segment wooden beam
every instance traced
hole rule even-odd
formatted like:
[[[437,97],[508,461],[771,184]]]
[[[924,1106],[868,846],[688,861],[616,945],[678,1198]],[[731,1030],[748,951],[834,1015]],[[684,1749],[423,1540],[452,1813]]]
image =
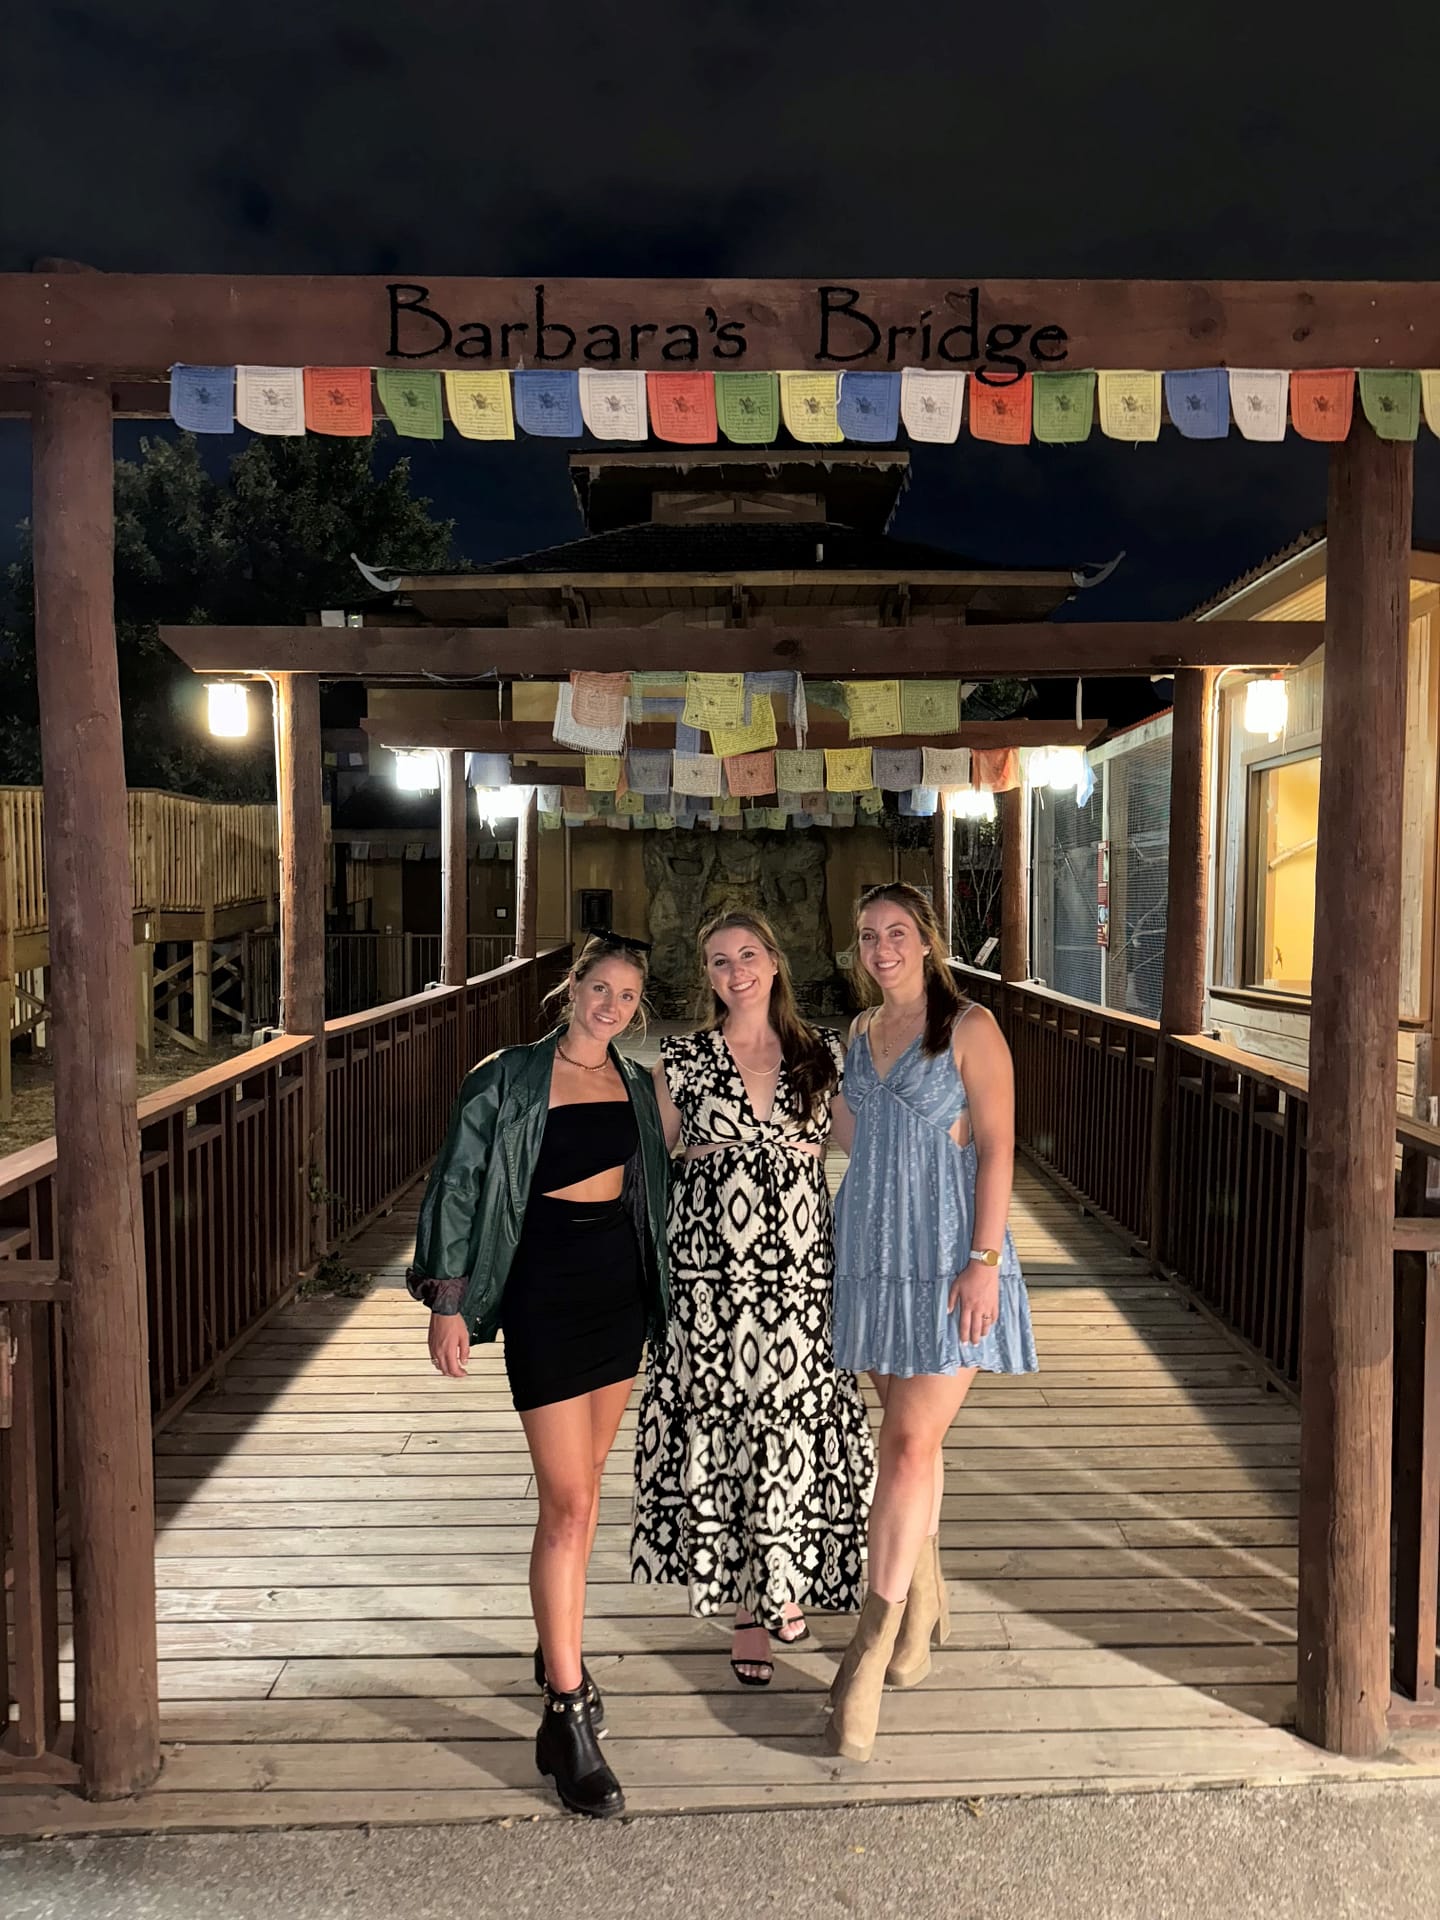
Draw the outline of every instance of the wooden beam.
[[[1017,982],[1030,978],[1029,887],[1029,795],[1023,783],[996,796],[1002,859],[1000,974],[1003,982]]]
[[[932,878],[933,902],[946,954],[953,954],[954,890],[954,815],[946,803],[946,797],[943,793],[939,796],[932,824]]]
[[[633,569],[588,573],[526,571],[399,575],[395,592],[408,598],[419,595],[552,592],[558,595],[596,589],[654,588],[662,590],[704,588],[720,591],[734,587],[782,590],[819,585],[850,588],[929,587],[970,591],[998,587],[1077,590],[1073,569],[933,568],[850,568],[816,565],[800,568],[747,568],[701,571]]]
[[[0,1260],[0,1304],[28,1302],[67,1303],[71,1292],[68,1282],[61,1280],[58,1262]]]
[[[444,986],[462,986],[467,978],[468,900],[469,891],[467,790],[464,754],[451,748],[441,754],[441,889],[442,925],[440,949],[440,980]]]
[[[1277,367],[1422,367],[1440,364],[1440,286],[1433,282],[1113,280],[774,280],[499,279],[35,273],[0,275],[0,367],[34,376],[109,370],[117,376],[165,374],[174,363],[379,366],[582,365],[592,326],[613,327],[626,365],[664,370],[680,325],[692,329],[700,368],[979,368],[1001,379],[1033,367],[1184,369],[1200,365]]]
[[[534,959],[537,951],[539,876],[538,866],[539,848],[537,797],[535,789],[526,789],[516,828],[515,859],[515,958]]]
[[[113,610],[113,472],[111,407],[103,388],[52,384],[40,394],[33,435],[35,602],[52,993],[58,1260],[77,1281],[67,1316],[66,1452],[72,1522],[76,1750],[88,1794],[103,1799],[134,1793],[156,1777],[159,1760],[152,1470],[143,1222],[139,1177],[131,899],[125,780]]]
[[[1158,1265],[1167,1260],[1166,1217],[1171,1186],[1170,1165],[1177,1058],[1166,1037],[1198,1034],[1203,1029],[1208,971],[1208,895],[1213,774],[1212,729],[1216,676],[1212,670],[1187,669],[1176,677],[1172,727],[1166,931],[1160,1023],[1152,1098],[1149,1204],[1151,1256]]]
[[[170,420],[169,382],[163,381],[132,381],[115,384],[103,383],[110,395],[113,417],[121,419]],[[0,418],[29,418],[36,412],[38,387],[30,380],[0,378]]]
[[[311,677],[279,675],[275,684],[281,949],[280,1021],[285,1033],[314,1036],[318,1045],[306,1058],[306,1164],[310,1170],[312,1194],[326,1189],[324,1028],[325,1014],[325,865],[322,760],[318,681]],[[325,1205],[316,1199],[309,1210],[310,1255],[318,1257],[325,1243]]]
[[[362,719],[362,728],[378,743],[396,749],[427,748],[510,754],[543,754],[551,758],[568,751],[555,743],[549,722],[473,720],[427,714],[411,723],[399,715],[378,720]],[[905,735],[861,743],[892,749],[966,746],[977,750],[1048,745],[1090,746],[1106,731],[1107,721],[1089,720],[1078,731],[1071,720],[1019,720],[967,723],[956,735]],[[847,722],[837,716],[812,716],[806,743],[811,747],[851,745]],[[674,721],[632,726],[628,738],[631,747],[659,749],[675,747]],[[781,748],[793,745],[794,731],[781,721],[777,729]]]
[[[434,684],[435,676],[565,678],[572,670],[684,672],[701,666],[740,671],[791,670],[817,677],[874,676],[878,662],[907,677],[1022,678],[1168,675],[1185,666],[1276,668],[1298,665],[1323,643],[1322,625],[1311,621],[1033,622],[982,624],[939,620],[900,626],[820,627],[785,625],[718,630],[659,627],[489,628],[481,626],[261,627],[162,626],[161,639],[192,670],[205,674],[315,673],[331,679],[410,680]]]
[[[1394,1219],[1392,1243],[1395,1252],[1440,1253],[1440,1215],[1401,1216]]]
[[[1404,760],[1413,450],[1359,426],[1331,455],[1323,731],[1344,749],[1322,756],[1315,903],[1316,939],[1311,997],[1308,1158],[1302,1317],[1297,1726],[1302,1736],[1325,1748],[1362,1757],[1377,1754],[1385,1745],[1389,1676],[1394,1169],[1397,1071],[1394,1030],[1399,1002]]]

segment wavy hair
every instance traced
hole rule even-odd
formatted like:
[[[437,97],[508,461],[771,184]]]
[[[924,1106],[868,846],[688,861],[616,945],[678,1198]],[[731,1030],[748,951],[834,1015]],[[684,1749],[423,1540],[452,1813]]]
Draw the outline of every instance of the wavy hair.
[[[649,979],[648,954],[636,943],[624,943],[603,935],[595,935],[588,939],[568,971],[541,1002],[542,1011],[548,1011],[553,1021],[551,1031],[568,1027],[573,1003],[571,992],[602,960],[617,959],[623,961],[639,974],[642,985],[642,997],[632,1021],[642,1039],[646,1035],[648,1010],[643,993]]]
[[[750,933],[765,947],[776,967],[769,998],[769,1019],[781,1043],[782,1057],[803,1114],[813,1119],[822,1100],[838,1088],[839,1074],[832,1054],[817,1030],[800,1014],[788,963],[769,922],[759,914],[742,909],[723,912],[703,926],[697,938],[697,952],[703,975],[708,943],[722,932],[736,930]],[[700,1023],[712,1029],[723,1029],[728,1009],[707,978],[701,986]]]

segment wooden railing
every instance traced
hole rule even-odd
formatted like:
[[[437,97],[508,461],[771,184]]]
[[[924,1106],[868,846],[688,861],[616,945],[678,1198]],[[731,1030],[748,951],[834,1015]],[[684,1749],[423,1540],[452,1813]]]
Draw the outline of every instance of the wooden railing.
[[[535,1037],[541,997],[569,962],[564,950],[328,1026],[322,1043],[304,1035],[278,1039],[224,1066],[193,1077],[139,1103],[151,1406],[157,1425],[172,1417],[222,1369],[234,1351],[290,1297],[311,1262],[312,1170],[305,1164],[305,1069],[324,1047],[328,1127],[329,1228],[336,1240],[357,1229],[421,1174],[441,1142],[456,1091],[468,1067],[498,1046]],[[58,1723],[57,1514],[64,1506],[62,1292],[56,1271],[55,1144],[53,1140],[0,1160],[0,1526],[13,1596],[10,1621],[19,1712],[0,1744],[0,1784],[50,1749]]]
[[[1173,1049],[1163,1256],[1154,1262],[1241,1339],[1280,1387],[1299,1392],[1309,1093],[1305,1074],[1196,1036],[1162,1040],[1155,1023],[1094,1008],[1029,984],[1002,984],[995,976],[957,967],[964,990],[996,1013],[1013,1051],[1016,1080],[1017,1142],[1064,1184],[1111,1218],[1139,1244],[1149,1244],[1150,1128],[1157,1046]],[[1429,1166],[1440,1157],[1440,1129],[1397,1117],[1398,1162],[1394,1366],[1395,1416],[1392,1458],[1395,1722],[1440,1725],[1436,1638],[1440,1625],[1440,1223],[1426,1199]]]
[[[366,1011],[420,993],[439,978],[441,963],[440,935],[404,932],[346,931],[326,935],[326,1007],[332,1018]],[[514,954],[514,934],[480,934],[467,937],[467,972],[470,977],[501,967]]]
[[[7,1577],[0,1580],[0,1648],[9,1636],[10,1660],[0,1659],[0,1780],[53,1754],[60,1726],[59,1649],[55,1461],[60,1448],[56,1422],[61,1361],[61,1317],[64,1293],[57,1268],[47,1263],[13,1261],[0,1264],[0,1545]],[[59,1783],[69,1776],[63,1767],[49,1774]]]

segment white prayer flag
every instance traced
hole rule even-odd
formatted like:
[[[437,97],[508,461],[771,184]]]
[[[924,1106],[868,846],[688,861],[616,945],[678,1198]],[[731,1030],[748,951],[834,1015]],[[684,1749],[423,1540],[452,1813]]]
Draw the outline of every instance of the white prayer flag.
[[[971,779],[971,757],[969,748],[938,748],[926,746],[922,748],[922,785],[928,789],[950,789],[968,787]]]
[[[243,426],[258,434],[287,436],[302,435],[305,431],[303,369],[243,365],[236,367],[236,419]]]
[[[616,371],[587,368],[579,371],[579,395],[582,418],[586,427],[600,440],[644,441],[649,433],[644,372]]]
[[[678,754],[674,755],[672,789],[675,794],[713,797],[722,795],[723,762],[718,756],[707,754],[689,756]]]
[[[1231,369],[1229,375],[1231,414],[1242,436],[1250,441],[1277,442],[1286,438],[1288,416],[1289,372],[1284,370]]]
[[[956,441],[961,427],[965,376],[964,371],[942,372],[908,368],[902,371],[900,409],[903,423],[911,439],[949,444]]]
[[[610,728],[583,726],[573,719],[573,685],[568,680],[559,684],[557,691],[557,709],[551,735],[558,744],[587,752],[616,754],[623,751],[626,731],[624,720],[618,727]]]

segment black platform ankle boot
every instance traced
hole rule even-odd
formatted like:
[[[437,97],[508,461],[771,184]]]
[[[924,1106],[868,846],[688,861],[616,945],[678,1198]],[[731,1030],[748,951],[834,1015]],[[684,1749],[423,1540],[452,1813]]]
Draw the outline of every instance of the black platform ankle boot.
[[[588,1669],[582,1663],[582,1687],[586,1694],[593,1729],[597,1737],[604,1737],[606,1730],[605,1712],[603,1698]],[[546,1684],[546,1674],[542,1648],[537,1644],[534,1654],[534,1675],[536,1687],[543,1691]]]
[[[600,1752],[583,1686],[571,1693],[558,1692],[546,1684],[543,1697],[542,1718],[536,1741],[536,1766],[541,1775],[553,1777],[560,1800],[570,1811],[596,1818],[615,1817],[626,1810],[622,1788]]]

